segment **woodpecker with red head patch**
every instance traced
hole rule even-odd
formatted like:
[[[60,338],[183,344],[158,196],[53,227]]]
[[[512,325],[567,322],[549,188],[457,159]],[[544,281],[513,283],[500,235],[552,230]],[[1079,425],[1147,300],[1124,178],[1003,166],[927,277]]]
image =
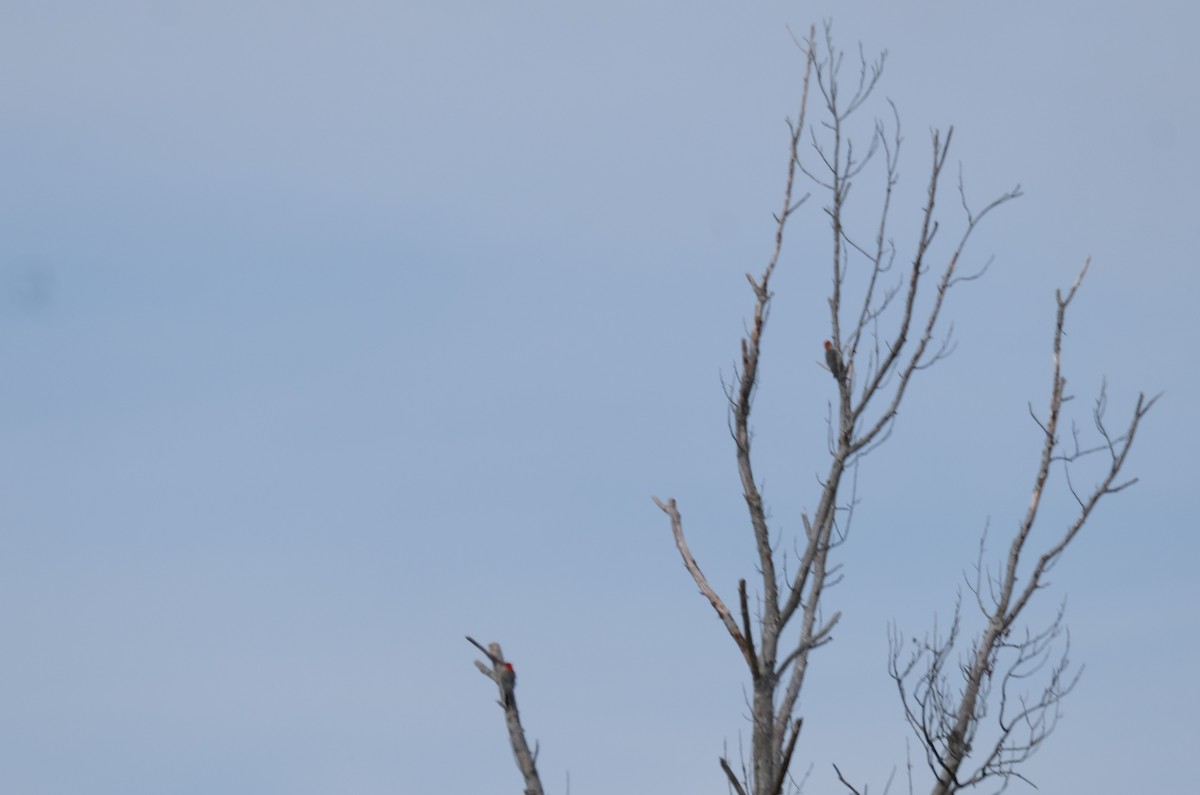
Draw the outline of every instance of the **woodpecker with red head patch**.
[[[515,671],[512,664],[506,662],[499,673],[499,683],[501,687],[503,696],[503,706],[507,709],[515,705],[515,697],[514,692],[515,688],[516,676]]]
[[[829,340],[825,340],[824,344],[826,363],[834,378],[840,382],[844,375],[844,366],[840,352],[835,348]]]

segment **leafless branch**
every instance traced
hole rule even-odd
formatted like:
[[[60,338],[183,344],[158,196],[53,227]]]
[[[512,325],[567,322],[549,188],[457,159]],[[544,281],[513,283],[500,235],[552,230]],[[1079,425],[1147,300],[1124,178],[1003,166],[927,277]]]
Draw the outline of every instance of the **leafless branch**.
[[[747,795],[746,791],[724,757],[720,757],[719,762],[727,777],[730,784],[738,795]]]
[[[701,592],[709,601],[750,665],[754,665],[754,653],[746,637],[742,635],[731,612],[708,582],[691,552],[683,533],[681,515],[673,498],[666,503],[653,496],[654,503],[670,517],[675,541],[688,571],[692,576]]]
[[[488,664],[477,660],[475,664],[482,674],[495,682],[500,692],[499,702],[505,713],[505,718],[515,759],[524,779],[525,784],[524,795],[544,795],[536,765],[537,750],[530,751],[521,722],[514,691],[515,675],[506,686],[505,680],[506,662],[499,643],[490,643],[486,648],[469,636],[465,636],[467,640],[487,656]]]
[[[889,670],[896,684],[905,716],[922,746],[936,780],[933,795],[948,795],[995,778],[1003,789],[1010,780],[1027,780],[1020,768],[1056,728],[1061,701],[1074,687],[1083,669],[1072,672],[1069,663],[1069,638],[1063,622],[1065,603],[1049,626],[1036,632],[1026,629],[1022,639],[1012,639],[1013,631],[1035,594],[1046,586],[1044,578],[1088,521],[1099,501],[1135,481],[1117,482],[1142,418],[1156,401],[1140,395],[1124,433],[1113,437],[1104,426],[1107,392],[1103,386],[1092,416],[1104,443],[1085,449],[1073,432],[1073,451],[1060,452],[1059,428],[1064,404],[1068,401],[1062,369],[1062,345],[1067,311],[1090,265],[1086,262],[1068,292],[1056,294],[1057,311],[1053,342],[1053,366],[1050,400],[1045,422],[1029,411],[1044,436],[1030,503],[1015,533],[1002,569],[996,576],[986,574],[990,604],[983,602],[984,543],[981,539],[972,590],[987,625],[966,650],[967,662],[960,668],[961,688],[951,688],[947,659],[956,645],[960,616],[956,606],[953,627],[945,639],[937,637],[936,625],[932,641],[914,642],[907,663],[901,663],[902,637],[893,629]],[[1031,566],[1022,566],[1054,461],[1068,467],[1081,458],[1107,449],[1110,466],[1090,492],[1081,495],[1068,478],[1068,487],[1079,505],[1078,513],[1053,543],[1044,549]],[[973,770],[963,767],[974,752],[995,681],[1000,682],[994,741],[979,756]],[[1067,642],[1059,661],[1049,665],[1055,640],[1067,633]],[[1048,680],[1034,696],[1025,689],[1036,674]]]
[[[849,791],[855,795],[866,795],[866,787],[861,791],[851,784],[845,777],[836,764],[833,764],[833,768],[839,780]]]

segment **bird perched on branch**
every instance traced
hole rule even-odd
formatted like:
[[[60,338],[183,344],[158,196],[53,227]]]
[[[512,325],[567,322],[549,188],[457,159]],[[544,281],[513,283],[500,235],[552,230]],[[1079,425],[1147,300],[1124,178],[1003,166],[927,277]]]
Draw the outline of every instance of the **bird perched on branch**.
[[[499,684],[501,685],[503,696],[503,704],[506,709],[514,705],[514,693],[516,678],[515,671],[512,664],[506,662],[499,673]]]
[[[825,340],[824,344],[826,363],[834,378],[840,382],[844,375],[844,366],[840,352],[835,348],[829,340]]]

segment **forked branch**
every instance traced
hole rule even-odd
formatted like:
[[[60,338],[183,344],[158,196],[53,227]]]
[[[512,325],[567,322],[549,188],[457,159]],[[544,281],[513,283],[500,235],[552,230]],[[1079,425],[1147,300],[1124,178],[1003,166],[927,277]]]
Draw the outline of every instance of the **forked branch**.
[[[947,662],[956,645],[961,617],[957,606],[950,635],[916,644],[906,665],[901,663],[902,638],[893,633],[890,669],[908,722],[925,751],[927,762],[936,779],[933,795],[949,795],[992,778],[1000,779],[1002,788],[1011,779],[1026,780],[1019,768],[1056,728],[1061,702],[1078,681],[1079,672],[1070,673],[1067,642],[1059,660],[1047,669],[1055,640],[1066,633],[1062,608],[1048,627],[1034,633],[1026,628],[1021,639],[1014,639],[1016,627],[1035,594],[1045,588],[1044,576],[1081,531],[1101,499],[1130,485],[1118,481],[1142,419],[1158,399],[1139,395],[1125,432],[1114,437],[1104,428],[1105,398],[1098,399],[1093,419],[1105,443],[1081,452],[1061,454],[1059,429],[1062,418],[1066,380],[1062,373],[1062,349],[1067,311],[1090,265],[1087,261],[1068,291],[1056,293],[1057,310],[1053,342],[1053,364],[1049,406],[1045,420],[1035,420],[1044,434],[1029,505],[1013,537],[1002,571],[995,579],[988,575],[989,602],[984,602],[982,547],[973,593],[987,623],[980,635],[965,652],[969,662],[960,668],[961,686],[953,687]],[[1087,496],[1076,493],[1079,509],[1075,517],[1038,556],[1031,567],[1022,568],[1054,461],[1062,461],[1065,467],[1092,452],[1109,452],[1109,465]],[[965,767],[972,757],[996,681],[999,685],[994,736],[971,769]],[[1035,696],[1024,691],[1030,677],[1043,670],[1047,682]]]
[[[469,636],[465,638],[488,658],[488,662],[476,661],[475,664],[481,673],[496,683],[500,693],[499,705],[504,709],[506,725],[508,730],[515,760],[522,774],[525,784],[524,795],[543,795],[543,789],[536,766],[536,752],[530,751],[521,722],[515,695],[515,673],[511,664],[506,662],[499,643],[490,643],[486,648]]]

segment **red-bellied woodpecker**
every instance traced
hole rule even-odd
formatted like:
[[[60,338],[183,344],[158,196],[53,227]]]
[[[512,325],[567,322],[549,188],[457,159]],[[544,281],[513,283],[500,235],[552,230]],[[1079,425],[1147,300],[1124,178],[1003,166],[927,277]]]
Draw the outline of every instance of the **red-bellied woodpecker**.
[[[826,363],[836,381],[841,381],[844,373],[842,358],[840,352],[833,346],[829,340],[825,340],[824,344]]]
[[[502,689],[503,697],[503,704],[506,709],[512,707],[515,703],[514,693],[516,678],[516,673],[511,663],[505,663],[503,668],[499,671],[499,683]]]

